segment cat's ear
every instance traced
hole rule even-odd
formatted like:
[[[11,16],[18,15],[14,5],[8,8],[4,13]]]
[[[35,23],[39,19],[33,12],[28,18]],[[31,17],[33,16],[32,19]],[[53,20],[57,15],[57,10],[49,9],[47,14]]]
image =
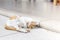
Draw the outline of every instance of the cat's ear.
[[[11,20],[16,19],[17,16],[11,16],[9,19]]]

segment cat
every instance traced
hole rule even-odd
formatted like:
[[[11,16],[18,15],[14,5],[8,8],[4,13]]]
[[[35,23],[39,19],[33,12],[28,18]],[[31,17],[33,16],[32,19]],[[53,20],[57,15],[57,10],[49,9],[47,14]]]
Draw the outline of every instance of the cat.
[[[31,17],[23,16],[11,16],[7,21],[5,25],[5,29],[9,30],[13,30],[21,32],[30,32],[30,30],[36,27],[40,27],[40,21],[32,18]]]

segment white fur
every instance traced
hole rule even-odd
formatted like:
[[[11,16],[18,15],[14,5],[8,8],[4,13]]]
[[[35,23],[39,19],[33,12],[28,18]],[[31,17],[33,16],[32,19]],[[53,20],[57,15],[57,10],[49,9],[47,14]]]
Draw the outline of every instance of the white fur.
[[[24,31],[25,33],[26,30],[25,29],[27,28],[27,23],[30,23],[28,25],[30,25],[32,21],[36,22],[36,24],[39,24],[39,21],[35,19],[28,17],[23,16],[19,17],[16,17],[16,19],[10,20],[8,20],[6,24],[11,27],[12,26],[16,28],[17,30]],[[18,25],[20,25],[20,30],[18,26]],[[22,26],[25,28],[24,30],[22,27]]]

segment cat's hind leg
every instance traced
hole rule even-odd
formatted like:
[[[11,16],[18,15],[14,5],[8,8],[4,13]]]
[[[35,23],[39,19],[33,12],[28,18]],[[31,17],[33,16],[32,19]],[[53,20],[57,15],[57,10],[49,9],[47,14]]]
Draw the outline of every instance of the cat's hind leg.
[[[14,27],[12,27],[5,25],[5,29],[8,30],[12,30],[16,31],[16,28]]]

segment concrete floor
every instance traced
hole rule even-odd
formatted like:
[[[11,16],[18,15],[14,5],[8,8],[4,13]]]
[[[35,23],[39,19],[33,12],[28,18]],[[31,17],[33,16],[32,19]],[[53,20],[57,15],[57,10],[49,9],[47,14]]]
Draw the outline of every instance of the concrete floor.
[[[1,16],[0,14],[0,40],[60,40],[60,33],[57,33],[53,32],[40,28],[31,30],[31,32],[29,33],[24,33],[13,31],[6,30],[4,29],[4,25],[6,22],[8,18],[4,16]],[[45,23],[46,23],[46,22],[45,21]]]
[[[13,13],[20,15],[24,15],[33,17],[38,18],[42,21],[43,19],[43,21],[50,20],[54,20],[58,21],[59,20],[60,21],[60,5],[55,6],[51,3],[47,1],[43,0],[36,0],[34,3],[33,0],[30,2],[27,0],[17,0],[19,1],[11,0],[0,0],[0,14],[9,15],[13,15],[11,14],[15,15]],[[8,31],[4,29],[4,25],[6,21],[8,18],[5,17],[0,15],[0,20],[1,18],[0,23],[0,29],[1,27],[0,31],[1,29],[0,36],[0,40],[60,40],[60,33],[58,33],[52,32],[44,29],[40,29],[42,28],[35,30],[37,29],[32,30],[31,33],[27,33],[27,34],[17,32],[9,31]],[[45,23],[46,23],[46,22],[45,21]],[[59,23],[60,23],[60,22],[59,22]]]

